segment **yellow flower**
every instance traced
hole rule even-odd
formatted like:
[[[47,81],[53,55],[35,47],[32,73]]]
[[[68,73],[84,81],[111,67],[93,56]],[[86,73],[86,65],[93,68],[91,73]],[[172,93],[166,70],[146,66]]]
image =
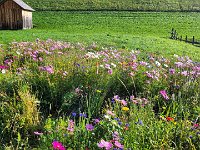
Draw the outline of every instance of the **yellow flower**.
[[[122,107],[123,112],[124,111],[128,111],[130,109],[127,107]]]
[[[97,93],[101,93],[101,90],[96,90]]]

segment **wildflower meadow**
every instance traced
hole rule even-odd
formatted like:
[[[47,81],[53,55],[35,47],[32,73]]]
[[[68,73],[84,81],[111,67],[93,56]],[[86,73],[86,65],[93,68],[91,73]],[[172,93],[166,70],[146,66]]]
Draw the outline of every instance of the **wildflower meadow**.
[[[170,55],[165,57],[157,54],[143,51],[111,47],[104,47],[94,43],[87,45],[80,43],[72,43],[48,39],[44,40],[37,39],[33,42],[13,42],[5,46],[0,46],[0,135],[1,149],[65,150],[92,150],[96,149],[109,150],[116,150],[179,149],[187,149],[196,150],[200,149],[200,62],[194,61],[187,56]]]

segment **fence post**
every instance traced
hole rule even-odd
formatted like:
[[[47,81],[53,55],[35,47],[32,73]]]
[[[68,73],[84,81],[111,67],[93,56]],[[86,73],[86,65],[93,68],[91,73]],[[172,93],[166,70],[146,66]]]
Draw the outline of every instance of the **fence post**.
[[[176,34],[176,30],[174,30],[174,39],[178,39],[176,37],[177,32]]]
[[[172,28],[171,35],[171,39],[173,39],[174,35],[174,28]]]
[[[187,43],[188,42],[187,38],[187,34],[186,37],[185,43],[186,42]]]
[[[178,40],[179,39],[178,34],[177,32],[176,35],[175,39]]]
[[[182,34],[180,37],[180,41],[182,41]]]
[[[193,36],[192,43],[194,46],[195,41],[195,37]]]

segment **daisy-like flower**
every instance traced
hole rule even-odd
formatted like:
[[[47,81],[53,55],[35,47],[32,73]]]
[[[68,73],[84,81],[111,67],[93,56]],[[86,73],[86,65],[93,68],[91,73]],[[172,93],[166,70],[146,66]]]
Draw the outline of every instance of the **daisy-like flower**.
[[[111,142],[108,142],[102,139],[99,144],[98,142],[97,145],[99,148],[105,148],[106,150],[110,150],[113,146]]]
[[[123,112],[124,111],[128,111],[130,109],[127,107],[122,107]]]
[[[115,140],[114,145],[118,148],[124,148],[124,147],[120,142],[116,141]]]

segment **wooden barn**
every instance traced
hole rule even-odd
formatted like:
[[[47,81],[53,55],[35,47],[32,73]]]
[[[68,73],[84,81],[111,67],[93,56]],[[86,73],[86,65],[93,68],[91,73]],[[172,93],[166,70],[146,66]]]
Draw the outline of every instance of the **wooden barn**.
[[[32,12],[35,10],[33,9],[21,0],[0,0],[0,29],[29,29],[33,27],[32,20]]]

